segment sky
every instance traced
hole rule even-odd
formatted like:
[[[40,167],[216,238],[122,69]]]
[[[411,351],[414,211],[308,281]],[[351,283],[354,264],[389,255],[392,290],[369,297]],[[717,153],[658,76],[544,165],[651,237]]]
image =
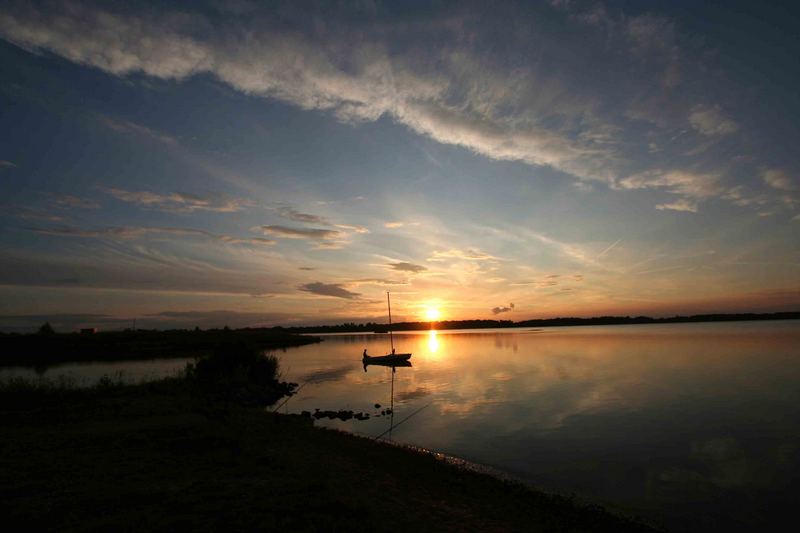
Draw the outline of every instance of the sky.
[[[239,2],[1,2],[0,23],[0,330],[27,330],[49,320],[57,329],[142,327],[247,326],[386,321],[385,291],[391,291],[395,320],[424,320],[430,311],[445,319],[528,319],[537,317],[787,311],[800,309],[800,125],[798,8],[779,3],[662,1],[618,2],[559,0],[536,2]]]

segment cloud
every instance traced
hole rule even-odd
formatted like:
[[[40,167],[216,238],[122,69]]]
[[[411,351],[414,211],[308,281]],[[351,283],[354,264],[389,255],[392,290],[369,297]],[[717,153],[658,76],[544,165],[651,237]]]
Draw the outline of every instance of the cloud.
[[[726,190],[722,197],[736,205],[744,207],[753,206],[762,206],[769,203],[769,199],[766,195],[760,194],[753,194],[747,191],[744,186],[739,185]]]
[[[132,319],[115,317],[110,315],[86,313],[53,313],[51,314],[9,315],[0,315],[0,331],[30,332],[35,331],[45,322],[49,322],[57,332],[71,332],[83,327],[95,327],[99,326],[101,330],[108,329],[120,329],[131,325]]]
[[[788,174],[781,170],[777,169],[768,169],[762,172],[762,177],[763,181],[770,186],[776,189],[784,191],[794,191],[798,189],[798,185]]]
[[[339,224],[335,224],[335,227],[356,232],[354,233],[365,234],[370,233],[369,229],[365,227],[357,225]]]
[[[163,227],[113,227],[102,229],[92,230],[70,227],[60,228],[26,228],[30,231],[41,234],[57,236],[88,238],[129,239],[143,238],[149,235],[169,235],[202,237],[230,244],[274,245],[276,241],[257,237],[239,237],[215,234],[202,230],[187,228]]]
[[[699,200],[721,193],[707,190],[714,178],[691,183],[658,180],[653,174],[711,175],[684,170],[659,170],[683,155],[688,169],[712,168],[716,137],[729,135],[741,128],[732,113],[736,108],[736,87],[726,87],[710,52],[693,35],[683,34],[673,19],[655,14],[630,15],[595,2],[553,2],[528,9],[509,4],[500,9],[473,3],[399,18],[379,3],[367,16],[349,5],[329,10],[276,2],[251,5],[245,17],[233,10],[200,11],[206,3],[193,3],[177,11],[103,4],[99,7],[75,1],[61,4],[20,3],[0,13],[0,37],[32,52],[45,51],[116,76],[143,76],[178,81],[204,75],[249,96],[279,100],[302,109],[324,111],[347,123],[389,120],[440,143],[459,147],[489,158],[549,167],[565,175],[579,190],[588,190],[602,182],[618,189],[657,188]],[[176,137],[124,119],[104,118],[113,130],[175,145]],[[330,225],[326,218],[285,207],[282,216],[297,222]],[[697,102],[697,94],[715,94],[723,87],[732,91],[718,96],[727,106]],[[511,21],[521,29],[497,32]],[[404,223],[390,220],[383,226],[398,229]],[[341,225],[341,229],[359,232],[367,228]],[[691,154],[699,146],[711,148]]]
[[[325,382],[338,381],[342,380],[345,376],[353,371],[352,365],[344,365],[338,368],[330,369],[318,370],[305,374],[298,379],[302,383],[321,383]]]
[[[0,36],[28,50],[46,50],[77,63],[98,68],[117,76],[139,73],[166,80],[182,80],[193,75],[209,74],[242,93],[278,99],[305,109],[329,110],[343,121],[373,121],[385,116],[439,142],[459,146],[491,158],[545,165],[587,179],[611,180],[615,163],[615,152],[594,133],[605,131],[602,119],[592,112],[592,95],[566,97],[558,83],[539,79],[538,72],[506,69],[488,59],[479,38],[474,48],[452,49],[440,44],[424,54],[414,46],[405,52],[391,42],[405,32],[402,25],[383,20],[359,31],[359,39],[352,39],[350,32],[332,30],[352,12],[342,10],[329,25],[307,24],[314,16],[287,4],[280,18],[269,12],[252,9],[247,19],[217,10],[213,19],[199,12],[114,11],[73,2],[41,9],[24,3],[0,16]],[[443,13],[417,22],[417,33],[440,43],[445,36],[463,44],[464,25],[472,18]],[[177,142],[174,137],[126,120],[107,118],[108,126],[118,131],[147,136],[169,144]],[[543,126],[543,118],[561,114],[563,127]],[[574,135],[573,124],[579,124],[586,135]],[[277,19],[288,19],[286,26],[276,26]],[[553,103],[565,100],[554,114]]]
[[[705,198],[721,194],[720,178],[718,174],[698,173],[680,170],[663,171],[659,170],[651,170],[625,178],[619,181],[619,186],[624,189],[645,189],[649,188],[662,189],[669,192],[695,198]]]
[[[16,167],[18,166],[14,163],[10,161],[6,160],[0,160],[0,168],[6,167],[7,168]]]
[[[618,246],[622,239],[617,239],[616,241],[604,249],[595,259],[598,260],[606,255],[610,252],[617,246]]]
[[[317,269],[313,267],[312,267],[298,267],[298,270],[307,271],[313,271]]]
[[[735,132],[739,129],[737,124],[733,121],[725,117],[719,106],[714,106],[698,105],[693,107],[689,116],[689,121],[694,129],[707,136],[714,136],[727,135]]]
[[[312,249],[317,250],[335,250],[342,249],[351,243],[349,241],[324,241],[320,242],[317,242]]]
[[[280,216],[287,219],[298,222],[311,223],[330,225],[330,222],[324,217],[316,215],[300,212],[290,206],[280,206],[275,209]]]
[[[137,135],[152,139],[168,145],[174,145],[178,143],[177,138],[168,134],[158,131],[137,123],[122,119],[118,119],[110,117],[103,117],[102,121],[109,128],[120,133]]]
[[[498,258],[489,254],[476,249],[467,249],[463,250],[457,249],[448,249],[450,250],[438,251],[433,251],[433,257],[428,259],[430,261],[435,261],[450,258],[468,260],[473,261],[498,260]]]
[[[95,201],[70,195],[66,195],[55,198],[55,202],[60,206],[69,208],[92,209],[96,209],[100,207],[100,204]]]
[[[283,205],[274,208],[281,217],[298,222],[316,224],[326,225],[361,234],[369,233],[369,229],[359,225],[341,224],[335,224],[325,217],[317,215],[301,212],[290,206]]]
[[[502,306],[494,307],[491,312],[495,315],[508,312],[513,311],[515,307],[513,303],[510,303],[508,307]]]
[[[558,285],[558,281],[552,280],[531,280],[527,281],[518,281],[511,284],[517,286],[523,286],[530,285],[534,286],[538,288],[543,288],[550,287]]]
[[[408,280],[396,280],[380,278],[366,278],[362,279],[356,279],[351,283],[358,284],[365,284],[386,286],[403,285],[407,285],[409,284]]]
[[[417,273],[423,272],[428,270],[427,267],[406,262],[399,262],[395,263],[391,263],[387,265],[391,269],[404,272]]]
[[[317,295],[348,299],[359,299],[361,295],[358,293],[352,292],[346,289],[340,284],[327,284],[318,282],[304,284],[298,287],[299,290]]]
[[[656,205],[656,209],[661,210],[669,210],[689,212],[696,213],[698,210],[698,205],[696,201],[684,198],[681,198],[669,203],[660,204]]]
[[[7,205],[0,205],[0,209],[2,209],[2,214],[12,216],[26,220],[45,220],[55,222],[60,222],[66,219],[62,216],[43,209],[24,206],[11,205],[5,204]]]
[[[184,213],[196,211],[224,212],[225,213],[241,211],[254,204],[251,200],[240,198],[229,198],[223,195],[211,195],[203,196],[192,194],[175,192],[166,194],[162,194],[148,191],[131,191],[115,188],[110,188],[105,191],[119,200],[137,205],[145,208],[178,213]]]
[[[137,321],[139,327],[164,327],[168,325],[175,327],[184,327],[219,328],[225,326],[229,326],[233,328],[272,326],[291,318],[291,314],[280,312],[271,312],[267,313],[255,312],[243,312],[228,310],[212,310],[208,311],[164,311],[157,313],[149,314],[139,317]]]
[[[293,239],[325,240],[334,239],[341,237],[342,233],[336,230],[313,228],[295,228],[277,225],[265,225],[256,227],[265,234],[274,235],[282,238]]]
[[[397,221],[388,221],[383,224],[385,228],[392,229],[396,229],[408,226],[419,226],[422,224],[419,222]]]

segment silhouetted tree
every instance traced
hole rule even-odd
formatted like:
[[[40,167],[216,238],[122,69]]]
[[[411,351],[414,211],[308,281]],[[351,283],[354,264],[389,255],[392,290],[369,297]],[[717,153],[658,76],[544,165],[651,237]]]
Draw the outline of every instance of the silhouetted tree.
[[[41,335],[53,335],[55,332],[53,328],[49,322],[46,322],[39,328],[38,333]]]
[[[277,357],[264,355],[261,351],[240,342],[220,344],[211,356],[199,359],[195,364],[187,366],[186,375],[197,387],[197,391],[212,400],[226,404],[230,402],[251,406],[266,406],[274,403],[283,396],[292,394],[298,384],[279,381],[278,362]]]

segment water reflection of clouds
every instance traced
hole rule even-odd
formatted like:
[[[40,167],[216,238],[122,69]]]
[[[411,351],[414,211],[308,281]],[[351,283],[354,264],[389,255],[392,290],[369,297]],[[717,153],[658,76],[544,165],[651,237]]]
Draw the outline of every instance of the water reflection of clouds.
[[[324,369],[310,372],[300,377],[300,384],[307,383],[322,383],[328,381],[337,381],[343,379],[348,373],[352,372],[353,368],[351,364],[331,369]]]
[[[660,337],[635,336],[622,340],[608,335],[589,335],[584,332],[577,338],[566,335],[520,335],[512,333],[436,335],[437,349],[435,360],[414,357],[415,366],[397,375],[396,393],[424,388],[433,394],[442,414],[455,413],[465,417],[477,409],[476,416],[503,415],[503,403],[520,403],[528,405],[527,423],[542,428],[559,427],[569,416],[598,409],[633,409],[640,405],[667,399],[694,381],[701,381],[708,385],[709,373],[701,363],[726,366],[714,353],[721,352],[716,338],[702,344],[692,337],[674,338],[666,347]],[[358,384],[370,386],[388,382],[390,374],[359,375],[342,368],[336,376],[341,385],[354,387]],[[430,352],[431,332],[403,335],[398,343],[402,349],[423,355]],[[358,336],[361,344],[376,349],[385,341],[381,336]],[[333,353],[353,343],[330,339],[322,346]],[[339,390],[338,395],[358,396],[363,390]],[[353,359],[358,355],[345,348],[338,356]],[[711,378],[712,384],[723,385],[719,370]],[[508,355],[516,344],[518,351],[515,355],[498,357],[497,348]],[[498,335],[515,339],[498,343]],[[687,373],[687,368],[694,368],[695,372]]]
[[[420,398],[431,395],[431,391],[423,387],[417,387],[416,389],[399,392],[395,393],[395,402],[403,402]]]

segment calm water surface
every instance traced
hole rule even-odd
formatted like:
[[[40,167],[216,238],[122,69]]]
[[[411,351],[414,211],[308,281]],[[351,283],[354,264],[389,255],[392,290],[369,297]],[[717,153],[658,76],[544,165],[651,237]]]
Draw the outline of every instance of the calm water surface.
[[[793,514],[800,500],[800,321],[727,323],[399,333],[394,335],[397,352],[413,351],[412,368],[398,368],[394,376],[394,423],[391,440],[425,447],[497,468],[543,488],[576,495],[654,520],[675,531],[772,529],[783,514]],[[319,420],[317,424],[375,437],[390,429],[391,418],[376,415],[374,404],[391,405],[392,373],[390,368],[369,366],[366,373],[359,360],[364,347],[373,355],[387,353],[388,335],[328,335],[323,343],[279,352],[284,378],[303,385],[280,411],[291,412],[349,409],[373,414],[368,421]],[[122,372],[127,379],[168,375],[184,369],[185,359],[54,366],[45,376],[69,375],[79,379],[95,379],[104,373]],[[8,368],[0,373],[1,377],[33,371]]]
[[[800,322],[770,322],[592,327],[407,333],[394,336],[398,352],[413,351],[413,368],[398,368],[394,377],[394,419],[393,440],[437,450],[498,468],[544,488],[578,495],[656,520],[673,530],[747,530],[776,523],[782,513],[795,513],[800,485]],[[373,356],[387,352],[387,335],[335,335],[318,344],[288,351],[281,359],[286,378],[306,385],[285,407],[290,412],[319,409],[350,409],[376,413],[373,404],[390,405],[391,370],[383,367],[361,367],[359,357],[365,346]],[[384,416],[364,421],[319,421],[324,425],[375,437],[388,429],[391,420]],[[396,424],[419,409],[409,420]]]

